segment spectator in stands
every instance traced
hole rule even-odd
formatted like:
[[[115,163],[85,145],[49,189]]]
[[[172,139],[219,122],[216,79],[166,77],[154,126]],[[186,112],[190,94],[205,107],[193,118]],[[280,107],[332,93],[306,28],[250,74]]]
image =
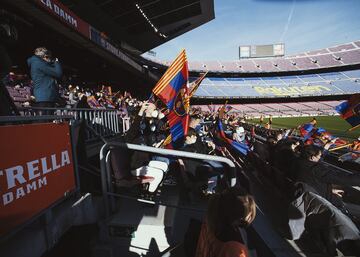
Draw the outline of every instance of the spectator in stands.
[[[360,256],[360,234],[359,230],[349,217],[336,208],[327,200],[313,192],[306,191],[306,187],[301,189],[302,184],[297,186],[302,191],[292,203],[289,209],[289,224],[292,240],[296,240],[308,234],[312,240],[315,240],[323,246],[327,256],[338,256],[335,248],[339,248],[342,253],[346,256]]]
[[[74,87],[71,85],[69,85],[68,88],[68,96],[69,104],[72,106],[76,104],[78,99],[77,100],[76,91],[76,87]]]
[[[283,139],[283,132],[280,130],[274,132],[274,137],[275,137],[277,142],[278,142]]]
[[[206,219],[202,226],[198,242],[196,253],[195,257],[218,257],[222,256],[227,257],[245,257],[249,256],[247,246],[244,228],[251,224],[255,217],[256,213],[256,206],[254,198],[250,195],[237,188],[230,188],[219,194],[215,194],[209,201]]]
[[[217,183],[217,179],[219,172],[223,172],[224,168],[216,162],[206,161],[202,161],[190,159],[179,159],[178,162],[180,165],[182,172],[182,178],[190,192],[198,192],[200,191],[205,194],[214,192]],[[180,150],[190,152],[204,154],[210,154],[215,149],[215,145],[212,141],[200,136],[199,137],[194,128],[189,128],[188,134],[185,138],[184,145]],[[208,182],[213,181],[210,183]]]
[[[233,130],[232,139],[240,143],[246,143],[244,142],[245,140],[245,131],[244,127],[240,126],[241,127],[236,127],[234,131]]]
[[[89,104],[88,104],[86,95],[82,93],[81,92],[78,96],[79,100],[74,106],[76,108],[86,108],[86,109],[90,108]]]
[[[267,150],[269,155],[268,156],[269,160],[268,158],[269,163],[273,166],[276,159],[276,150],[278,142],[282,139],[282,132],[280,131],[275,131],[273,134],[267,137]]]
[[[123,153],[121,154],[126,155],[129,166],[128,168],[133,176],[151,177],[152,179],[149,183],[148,193],[155,193],[164,176],[168,169],[169,163],[168,158],[157,158],[151,157],[149,153],[138,151],[127,153]],[[150,120],[156,115],[152,115],[156,109],[155,105],[151,103],[145,103],[141,108],[130,129],[126,135],[124,140],[128,143],[131,143],[143,145],[152,145],[151,138],[151,133],[152,135]],[[121,170],[117,171],[115,168],[114,173],[115,177],[118,178],[116,185],[120,186],[119,181]],[[162,116],[160,114],[160,119]]]
[[[195,112],[194,114],[191,114],[189,124],[189,128],[193,128],[196,132],[198,132],[200,128],[201,118],[199,114]]]
[[[8,115],[19,114],[17,109],[13,102],[9,93],[5,87],[5,78],[9,73],[11,68],[12,62],[7,50],[9,45],[11,45],[16,42],[17,37],[13,37],[10,28],[9,24],[1,24],[0,29],[0,115]]]
[[[356,186],[360,185],[360,173],[356,174],[348,173],[344,172],[340,173],[332,170],[327,166],[326,166],[320,161],[324,150],[320,147],[315,145],[305,145],[301,152],[301,158],[294,162],[295,180],[306,184],[309,188],[309,190],[325,198],[331,202],[336,206],[346,212],[342,199],[343,190],[337,190],[332,187],[333,184],[344,186]]]
[[[213,150],[214,146],[213,144],[207,145],[209,144],[204,144],[203,140],[199,137],[194,128],[189,128],[187,136],[186,135],[185,140],[183,148],[180,150],[191,152],[206,154]]]
[[[314,116],[314,119],[313,117],[310,123],[311,124],[314,126],[318,125],[317,124],[317,120]]]
[[[36,105],[38,107],[55,107],[55,102],[59,99],[59,94],[57,84],[57,79],[60,79],[62,75],[62,69],[60,64],[57,58],[53,59],[51,54],[49,50],[44,47],[35,48],[34,55],[27,60],[28,65],[30,69],[31,78],[32,78],[34,86],[33,89],[33,93],[35,97]]]
[[[275,149],[274,162],[275,167],[279,169],[286,177],[293,178],[293,174],[291,174],[291,169],[288,167],[291,167],[293,163],[299,155],[298,146],[301,144],[298,140],[286,138],[278,142]]]
[[[264,116],[262,114],[260,117],[259,123],[262,124],[264,120]]]

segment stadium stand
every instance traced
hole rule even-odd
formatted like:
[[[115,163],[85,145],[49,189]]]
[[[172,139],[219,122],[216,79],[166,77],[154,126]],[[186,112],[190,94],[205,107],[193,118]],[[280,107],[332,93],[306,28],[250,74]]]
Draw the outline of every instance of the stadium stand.
[[[236,113],[244,115],[249,115],[253,117],[257,118],[261,116],[267,117],[271,116],[276,117],[294,117],[303,116],[326,115],[338,115],[334,109],[335,106],[339,105],[342,101],[321,101],[317,102],[303,102],[281,103],[255,104],[231,104],[231,109],[230,113]],[[210,111],[213,109],[218,110],[222,105],[194,105],[194,108],[199,108],[204,111]]]
[[[257,98],[266,97],[297,97],[306,96],[329,95],[337,95],[350,94],[360,92],[359,82],[360,80],[360,70],[355,70],[351,71],[331,72],[306,75],[263,77],[240,78],[220,77],[211,77],[204,79],[194,97],[200,98],[205,97],[253,97]]]
[[[252,145],[261,141],[254,136],[269,138],[286,131],[272,129],[245,123],[247,118],[337,115],[334,109],[341,101],[297,100],[310,96],[313,100],[320,96],[342,96],[359,91],[360,70],[323,72],[318,69],[334,67],[338,68],[360,63],[360,40],[350,43],[282,58],[269,58],[234,61],[189,61],[190,71],[209,71],[222,74],[216,77],[210,76],[204,79],[195,96],[199,98],[250,98],[249,103],[225,105],[193,105],[189,114],[191,123],[199,120],[200,133],[197,126],[189,127],[198,139],[190,143],[184,134],[185,147],[199,142],[200,147],[174,152],[156,147],[162,146],[168,133],[165,106],[159,107],[160,101],[154,101],[152,110],[147,100],[140,101],[122,89],[114,93],[111,87],[97,83],[89,86],[84,82],[79,86],[72,86],[64,81],[58,84],[66,106],[49,109],[50,118],[33,107],[22,108],[33,104],[31,80],[12,81],[5,87],[20,110],[19,119],[0,120],[6,125],[12,120],[17,120],[21,126],[24,121],[31,123],[37,120],[50,126],[67,127],[72,130],[64,133],[68,148],[74,152],[70,171],[77,182],[73,192],[64,190],[56,208],[45,206],[47,210],[34,217],[35,223],[23,224],[9,243],[0,237],[0,256],[12,256],[6,252],[22,252],[16,256],[46,256],[70,227],[92,224],[96,231],[86,247],[87,256],[135,256],[135,250],[141,256],[170,256],[167,251],[172,251],[174,242],[182,242],[190,234],[193,245],[197,240],[196,234],[185,231],[195,217],[206,224],[202,217],[210,194],[223,193],[220,199],[225,200],[223,187],[237,186],[247,194],[254,193],[249,189],[259,182],[254,192],[262,194],[257,201],[261,210],[253,224],[236,239],[244,243],[245,252],[249,251],[252,256],[298,256],[305,251],[290,247],[283,234],[279,236],[269,221],[273,216],[287,216],[286,206],[277,207],[284,199],[287,204],[292,196],[279,181],[294,184],[285,174],[280,174],[273,160],[267,159],[258,167],[259,156],[266,159],[266,155],[257,156]],[[147,23],[143,24],[144,13],[136,3],[141,14],[133,20],[127,18],[136,10],[132,1],[97,0],[89,6],[83,1],[62,1],[61,7],[77,10],[84,15],[91,10],[118,17],[107,21],[111,24],[136,25],[132,34],[126,29],[113,34],[129,36],[140,50],[145,50],[165,42],[164,37],[153,39],[162,34],[156,30],[146,33],[150,29]],[[143,83],[150,70],[128,56],[128,49],[113,48],[111,39],[101,33],[102,42],[107,42],[105,50],[121,59],[121,66],[135,66]],[[255,134],[245,135],[246,153],[234,152],[231,138],[219,138],[222,120],[227,133],[232,133],[242,126],[247,130],[254,129]],[[155,8],[161,1],[146,0],[139,5],[155,5],[151,14],[163,16],[181,10],[179,16],[191,14],[180,6],[184,1],[172,1],[170,10],[164,8]],[[41,141],[53,151],[54,146],[48,142],[57,139],[49,129],[38,135],[39,140],[33,139],[22,133],[26,140]],[[150,184],[155,178],[144,171],[159,170],[155,162],[166,164],[153,189]],[[40,149],[31,143],[12,143],[19,151],[25,149],[32,155]],[[194,158],[200,161],[208,161],[204,165],[190,164],[197,169],[192,173],[181,158]],[[47,173],[56,170],[56,154],[50,156],[53,169],[46,170],[46,160],[40,155],[42,167]],[[222,172],[216,176],[215,188],[209,189],[210,179],[207,174],[218,169]],[[196,24],[168,34],[168,40],[200,24],[199,19]],[[22,2],[22,14],[37,8],[24,1],[16,2],[15,6]],[[100,39],[100,33],[91,27],[93,43]],[[273,190],[268,180],[263,183],[268,171],[272,172],[270,178],[277,188]],[[31,164],[39,161],[27,162],[29,177],[40,175],[31,170]],[[283,158],[270,144],[265,146],[270,153]],[[73,240],[80,249],[79,239],[89,233],[84,231]],[[88,42],[81,47],[94,48],[94,53],[103,52]],[[206,10],[206,20],[212,19],[212,7]],[[75,32],[57,28],[70,38]],[[245,73],[245,77],[232,77],[226,73],[241,73]],[[268,213],[265,198],[271,205],[272,216]],[[254,98],[270,100],[274,102],[264,104]],[[227,110],[223,118],[217,110],[222,108]],[[277,99],[288,97],[296,98],[290,102]],[[252,213],[250,224],[255,217],[255,202]],[[303,70],[311,73],[315,69],[315,74],[300,74]],[[333,215],[335,207],[326,205]],[[27,192],[31,191],[33,184],[27,184]],[[138,85],[130,85],[139,94]],[[162,65],[169,66],[171,62],[163,61]],[[206,178],[200,173],[206,168]],[[137,155],[135,151],[143,151],[143,155]],[[3,134],[3,140],[12,138]],[[13,148],[5,152],[12,155]],[[56,189],[60,183],[50,185]],[[52,1],[47,1],[47,6],[52,6]],[[230,167],[213,164],[224,163]],[[15,175],[19,181],[22,173]],[[194,1],[194,5],[200,6],[199,1]],[[70,162],[69,156],[62,163]],[[119,15],[117,7],[124,11]],[[164,25],[169,26],[171,22],[167,20]],[[55,23],[52,27],[61,27]],[[90,59],[99,59],[98,55]],[[350,190],[346,187],[346,196]],[[269,195],[265,190],[273,191]],[[231,209],[236,205],[227,205]],[[118,152],[121,146],[124,151]],[[185,251],[189,248],[182,245]],[[333,97],[325,99],[341,99]],[[195,109],[202,110],[198,114]],[[219,223],[226,219],[219,219]]]
[[[220,60],[214,61],[189,61],[189,70],[195,72],[207,71],[214,72],[226,72],[230,73],[234,72],[249,73],[265,73],[276,72],[301,71],[323,69],[334,67],[339,67],[357,64],[360,64],[360,41],[356,41],[347,43],[331,47],[283,57],[267,58],[245,59],[233,61],[224,61]],[[168,66],[169,62],[160,61],[151,57],[146,56],[144,57],[156,63]]]
[[[14,87],[10,87],[8,86],[6,87],[10,95],[17,106],[21,106],[21,104],[25,102],[30,100],[31,91],[30,93],[31,88],[29,87],[20,88]]]

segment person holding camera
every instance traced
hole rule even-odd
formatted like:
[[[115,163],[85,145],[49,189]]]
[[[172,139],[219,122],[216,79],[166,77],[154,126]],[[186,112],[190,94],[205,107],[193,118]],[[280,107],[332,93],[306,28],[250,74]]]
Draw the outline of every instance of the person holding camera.
[[[27,60],[28,65],[30,69],[30,73],[33,83],[33,93],[37,107],[55,107],[55,103],[59,98],[59,94],[57,84],[57,79],[60,79],[62,76],[62,68],[57,58],[53,59],[50,51],[44,47],[35,48],[34,55]]]

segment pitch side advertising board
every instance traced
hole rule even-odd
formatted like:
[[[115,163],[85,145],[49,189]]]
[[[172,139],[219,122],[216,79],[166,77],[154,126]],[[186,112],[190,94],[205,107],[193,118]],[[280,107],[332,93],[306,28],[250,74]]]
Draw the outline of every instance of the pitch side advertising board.
[[[62,123],[58,124],[50,123],[32,124],[0,126],[0,226],[0,236],[1,236],[27,221],[65,196],[76,188],[69,125],[68,123]]]

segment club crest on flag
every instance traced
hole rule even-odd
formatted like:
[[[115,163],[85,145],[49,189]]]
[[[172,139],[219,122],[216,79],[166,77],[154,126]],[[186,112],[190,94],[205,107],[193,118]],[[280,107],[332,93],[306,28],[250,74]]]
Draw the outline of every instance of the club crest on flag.
[[[180,90],[177,95],[176,98],[175,103],[173,107],[173,111],[179,116],[183,116],[187,114],[188,113],[188,109],[185,103],[184,102],[185,97],[184,94],[184,90]]]
[[[188,76],[189,78],[188,69],[188,65],[185,51],[183,49],[154,87],[152,91],[154,95],[158,97],[166,106],[169,111],[166,115],[170,130],[170,134],[166,142],[170,141],[175,142],[179,139],[185,137],[188,131],[189,115],[189,99]]]

